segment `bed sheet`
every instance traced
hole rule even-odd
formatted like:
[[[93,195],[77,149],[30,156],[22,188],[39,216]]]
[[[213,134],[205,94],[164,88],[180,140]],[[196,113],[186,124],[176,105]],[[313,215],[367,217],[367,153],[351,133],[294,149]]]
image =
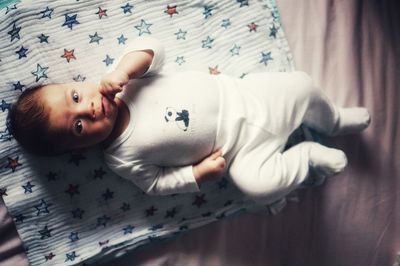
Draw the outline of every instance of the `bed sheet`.
[[[256,205],[237,190],[227,178],[202,184],[200,193],[154,197],[147,196],[131,183],[115,175],[104,165],[100,150],[96,148],[52,158],[35,157],[23,152],[9,133],[6,121],[6,114],[21,91],[38,84],[91,80],[97,82],[102,74],[115,63],[126,43],[138,36],[152,36],[161,40],[167,49],[164,71],[200,70],[214,76],[222,73],[240,78],[251,72],[268,71],[289,71],[294,69],[285,37],[281,29],[279,14],[273,0],[254,1],[250,4],[246,1],[179,1],[171,4],[160,1],[111,1],[106,3],[98,0],[82,1],[61,0],[57,1],[33,1],[25,0],[1,10],[0,23],[0,71],[2,75],[0,94],[2,111],[0,115],[1,132],[0,139],[0,186],[1,194],[24,243],[23,247],[32,265],[69,265],[93,263],[106,255],[119,256],[128,250],[147,243],[153,243],[160,239],[182,233],[229,216],[256,208],[269,213],[277,213],[285,204],[285,198],[268,206]],[[318,183],[312,182],[304,185],[314,185]]]
[[[395,0],[370,1],[354,0],[347,1],[335,0],[320,1],[316,0],[293,1],[289,0],[277,0],[284,28],[297,68],[309,73],[337,104],[345,106],[366,106],[371,113],[372,122],[369,128],[360,135],[322,139],[327,145],[343,149],[349,157],[349,164],[345,172],[328,180],[323,187],[306,191],[301,195],[299,204],[291,204],[278,215],[273,217],[251,214],[227,220],[198,229],[179,239],[135,252],[111,265],[238,265],[361,266],[400,265],[400,117],[399,113],[400,95],[400,33],[400,3]]]

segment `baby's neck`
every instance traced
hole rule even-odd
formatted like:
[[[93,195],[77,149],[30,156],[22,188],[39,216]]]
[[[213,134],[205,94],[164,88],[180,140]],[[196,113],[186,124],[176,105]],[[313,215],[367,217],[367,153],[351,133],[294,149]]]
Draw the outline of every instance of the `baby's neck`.
[[[128,108],[124,102],[120,99],[117,97],[115,97],[115,101],[117,105],[118,109],[118,112],[114,127],[111,133],[107,138],[102,144],[103,147],[106,148],[117,138],[123,133],[128,126],[130,119],[130,113]]]

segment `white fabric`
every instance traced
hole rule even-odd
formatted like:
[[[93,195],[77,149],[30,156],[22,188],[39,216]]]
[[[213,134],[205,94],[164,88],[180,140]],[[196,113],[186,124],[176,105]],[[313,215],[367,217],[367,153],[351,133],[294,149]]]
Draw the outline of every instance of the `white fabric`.
[[[282,154],[288,137],[303,121],[309,107],[316,111],[323,110],[325,116],[331,118],[324,124],[324,120],[317,116],[311,118],[309,124],[317,124],[323,128],[333,128],[338,120],[338,111],[326,98],[318,96],[310,78],[302,72],[282,73],[266,73],[250,74],[241,80],[222,75],[214,76],[198,72],[183,72],[181,73],[131,80],[121,98],[129,107],[131,118],[128,129],[105,151],[106,161],[112,170],[133,182],[148,194],[168,194],[200,191],[193,175],[192,164],[201,160],[218,148],[222,148],[224,156],[228,164],[228,172],[237,186],[246,194],[256,200],[264,202],[271,202],[280,198],[299,186],[308,176],[310,145],[297,146]],[[157,48],[153,50],[158,58]]]
[[[189,192],[198,192],[199,188],[193,175],[192,164],[201,160],[212,152],[216,134],[218,111],[219,111],[218,88],[215,78],[207,74],[198,72],[186,72],[168,76],[160,74],[156,76],[130,80],[123,92],[118,95],[128,106],[130,113],[130,122],[127,129],[105,151],[105,159],[110,168],[119,175],[132,181],[139,187],[148,194],[156,194],[160,195]],[[144,39],[138,38],[129,46],[132,50],[126,49],[125,53],[136,50],[151,49],[154,53],[154,59],[146,75],[159,72],[164,58],[164,50],[162,46],[157,40],[148,38]],[[140,44],[136,44],[137,39]]]
[[[313,88],[309,78],[303,72],[291,72],[289,73],[263,73],[249,74],[243,79],[234,79],[224,76],[220,76],[221,89],[221,109],[219,127],[217,137],[217,146],[222,148],[224,156],[227,160],[229,173],[235,184],[246,194],[255,200],[262,202],[271,202],[295,189],[308,176],[308,150],[297,145],[282,155],[288,137],[302,122],[310,101],[310,95]]]
[[[21,91],[35,85],[89,80],[97,83],[108,69],[114,66],[118,57],[131,40],[139,36],[152,36],[160,40],[168,49],[163,70],[174,71],[198,70],[208,74],[210,67],[230,76],[240,77],[245,73],[268,71],[289,71],[295,69],[274,1],[267,0],[250,2],[247,6],[234,1],[181,1],[176,2],[178,14],[169,15],[162,10],[167,10],[165,1],[135,1],[125,5],[118,1],[89,0],[85,1],[23,1],[15,8],[10,7],[0,18],[1,24],[5,26],[1,40],[1,61],[8,63],[0,65],[2,76],[1,99],[5,108],[0,114],[2,125],[0,136],[2,151],[0,174],[0,190],[7,193],[3,198],[22,238],[31,265],[99,264],[98,260],[110,254],[117,256],[127,251],[161,238],[173,236],[182,231],[188,231],[231,215],[254,209],[266,210],[265,206],[258,206],[244,197],[228,179],[224,179],[202,184],[200,193],[183,194],[160,198],[147,196],[131,182],[118,177],[105,165],[96,148],[54,158],[33,157],[22,151],[7,130],[5,118],[8,113],[8,104],[15,102]],[[283,206],[275,204],[267,207],[273,214]],[[68,237],[73,232],[79,232],[79,241],[74,241]],[[248,26],[253,20],[258,26],[256,31],[250,31]],[[109,16],[94,15],[99,8],[106,11]],[[148,216],[144,214],[151,206],[158,210]],[[23,188],[28,182],[33,186],[32,193]],[[173,217],[164,214],[176,209],[178,213]],[[51,237],[46,236],[46,227],[51,233]],[[75,209],[84,215],[72,213]],[[125,12],[127,7],[132,7],[130,12]],[[268,54],[271,59],[263,60]],[[41,42],[48,35],[48,41]],[[74,52],[74,57],[66,56]],[[15,54],[20,49],[20,55]]]

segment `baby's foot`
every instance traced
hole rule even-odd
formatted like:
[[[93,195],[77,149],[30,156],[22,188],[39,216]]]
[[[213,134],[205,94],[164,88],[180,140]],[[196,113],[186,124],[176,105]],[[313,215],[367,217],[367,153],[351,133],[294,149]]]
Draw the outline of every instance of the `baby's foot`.
[[[347,164],[347,158],[345,154],[340,150],[326,147],[317,143],[313,143],[310,149],[310,154],[309,152],[310,159],[309,164],[317,175],[321,177],[326,177],[334,175],[339,173],[343,171]]]
[[[350,108],[339,108],[339,120],[338,125],[333,135],[342,135],[347,134],[358,133],[365,129],[369,126],[371,119],[370,115],[366,108],[358,107],[354,107]]]

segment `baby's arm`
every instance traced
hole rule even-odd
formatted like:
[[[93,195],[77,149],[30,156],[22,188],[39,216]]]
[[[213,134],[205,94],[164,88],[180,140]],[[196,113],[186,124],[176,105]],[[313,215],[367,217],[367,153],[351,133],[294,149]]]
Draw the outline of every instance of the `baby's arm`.
[[[126,162],[112,156],[108,157],[108,164],[115,173],[133,182],[141,189],[149,195],[167,195],[180,193],[197,192],[199,191],[199,184],[204,181],[211,180],[215,180],[222,176],[226,164],[224,159],[221,155],[221,151],[217,151],[212,154],[197,164],[177,167],[162,167],[144,162],[141,160],[134,160],[130,162]]]
[[[104,75],[100,83],[100,89],[101,93],[109,98],[113,99],[117,93],[122,91],[122,87],[128,83],[129,79],[140,77],[147,71],[152,61],[154,54],[152,50],[141,50],[127,53],[122,59],[114,70]]]
[[[158,72],[162,67],[165,55],[164,48],[159,40],[149,37],[139,37],[127,46],[122,57],[117,60],[118,64],[114,69],[103,76],[100,85],[100,89],[101,93],[109,98],[113,99],[116,93],[121,92],[124,85],[126,85],[130,79],[138,78]]]
[[[225,160],[222,156],[222,150],[218,150],[212,154],[208,157],[203,160],[199,163],[195,165],[193,165],[193,173],[197,183],[199,184],[203,182],[204,181],[214,180],[222,176],[224,172],[226,164]]]

